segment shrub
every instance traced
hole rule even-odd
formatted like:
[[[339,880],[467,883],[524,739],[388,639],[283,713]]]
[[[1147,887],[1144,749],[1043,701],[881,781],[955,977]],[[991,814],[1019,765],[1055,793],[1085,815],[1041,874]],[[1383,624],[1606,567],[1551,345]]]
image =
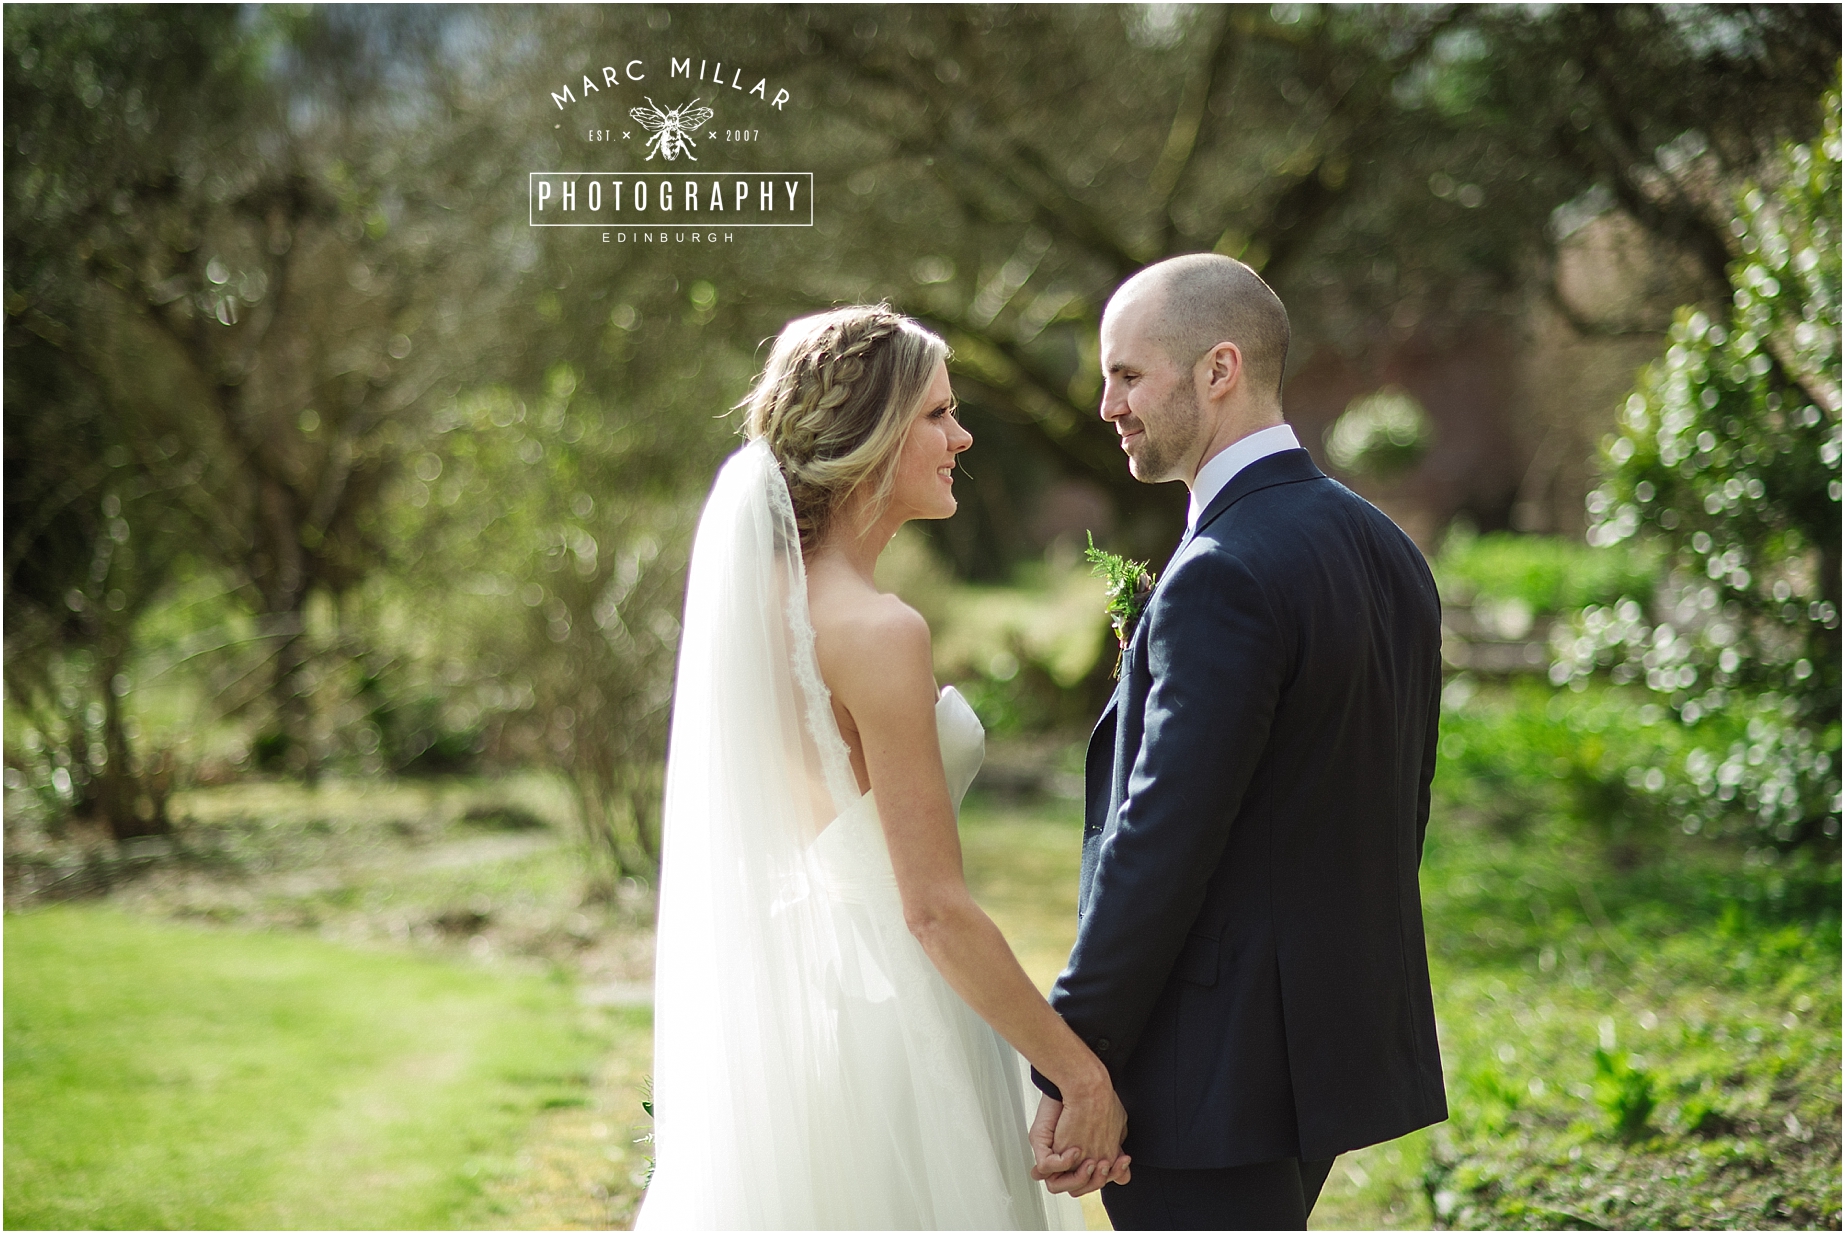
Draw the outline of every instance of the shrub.
[[[1559,613],[1579,609],[1587,604],[1612,604],[1625,595],[1648,594],[1657,576],[1658,558],[1648,545],[1629,544],[1602,552],[1565,538],[1501,532],[1478,535],[1465,523],[1457,523],[1448,533],[1432,566],[1443,598],[1450,602],[1518,601],[1533,614]]]
[[[1818,143],[1786,149],[1771,185],[1745,191],[1733,223],[1741,255],[1731,268],[1733,308],[1722,323],[1692,309],[1680,310],[1666,355],[1644,372],[1601,456],[1606,481],[1588,497],[1591,545],[1613,547],[1643,535],[1663,552],[1667,581],[1655,594],[1634,591],[1612,603],[1592,603],[1556,638],[1552,682],[1580,686],[1590,674],[1605,671],[1616,683],[1641,682],[1699,734],[1698,748],[1672,769],[1674,802],[1688,808],[1688,831],[1722,819],[1791,846],[1839,835],[1840,599],[1839,94],[1826,98],[1824,130]],[[1707,732],[1712,717],[1723,717],[1723,735]]]

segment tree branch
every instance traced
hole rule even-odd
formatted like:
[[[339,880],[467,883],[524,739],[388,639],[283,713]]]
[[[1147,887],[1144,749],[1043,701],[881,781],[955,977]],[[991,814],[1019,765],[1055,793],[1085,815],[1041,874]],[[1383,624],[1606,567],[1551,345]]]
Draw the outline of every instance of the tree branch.
[[[1207,117],[1209,104],[1219,80],[1230,72],[1238,60],[1244,44],[1239,28],[1242,18],[1226,8],[1219,20],[1209,49],[1188,79],[1186,90],[1179,103],[1158,163],[1148,181],[1162,216],[1161,252],[1174,252],[1178,228],[1173,212],[1174,200],[1194,162]]]

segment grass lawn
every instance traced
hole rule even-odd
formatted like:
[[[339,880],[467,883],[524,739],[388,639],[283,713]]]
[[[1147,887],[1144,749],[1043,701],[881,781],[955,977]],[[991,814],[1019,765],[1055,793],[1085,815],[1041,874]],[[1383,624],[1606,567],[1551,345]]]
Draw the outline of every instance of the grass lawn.
[[[355,949],[295,933],[230,931],[132,916],[107,905],[49,907],[8,917],[6,925],[6,1224],[12,1228],[433,1228],[502,1225],[490,1193],[540,1110],[584,1105],[593,1071],[618,1038],[646,1038],[646,1013],[594,1012],[579,1006],[569,985],[535,976],[485,971],[442,958]]]
[[[1060,800],[1013,807],[976,794],[968,799],[961,814],[961,831],[965,869],[975,898],[1000,927],[1034,983],[1047,994],[1066,961],[1075,937],[1081,837],[1080,805]]]
[[[13,1228],[621,1228],[632,1221],[643,1172],[641,1089],[651,1068],[651,1014],[645,1007],[587,1006],[582,994],[601,990],[616,1004],[646,989],[652,946],[644,907],[583,904],[573,852],[554,829],[482,830],[465,805],[512,789],[376,785],[364,789],[219,789],[187,799],[193,845],[221,855],[168,867],[95,902],[14,913],[6,918],[6,1223]],[[1626,870],[1561,820],[1509,827],[1453,798],[1439,803],[1422,877],[1451,1117],[1447,1124],[1340,1158],[1311,1222],[1315,1228],[1827,1227],[1839,1224],[1839,945],[1837,868],[1708,844],[1667,844]],[[1074,801],[1015,806],[974,794],[961,820],[970,883],[1041,988],[1049,989],[1073,940],[1081,826]],[[1088,1198],[1090,1227],[1108,1228],[1099,1201]]]
[[[1840,973],[1837,869],[1689,843],[1625,873],[1566,825],[1511,833],[1478,823],[1458,808],[1432,826],[1423,872],[1425,909],[1451,1119],[1438,1127],[1340,1157],[1311,1220],[1312,1228],[1838,1228],[1840,1217]],[[1074,802],[1007,810],[975,797],[962,816],[970,883],[1043,989],[1055,979],[1073,938],[1080,824]],[[1094,1197],[1085,1202],[1092,1228],[1107,1228]]]

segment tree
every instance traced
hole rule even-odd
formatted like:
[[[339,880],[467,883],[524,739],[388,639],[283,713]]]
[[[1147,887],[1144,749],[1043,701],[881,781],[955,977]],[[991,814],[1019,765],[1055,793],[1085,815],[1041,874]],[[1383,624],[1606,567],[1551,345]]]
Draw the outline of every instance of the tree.
[[[447,730],[476,733],[484,753],[501,765],[555,767],[574,791],[595,894],[607,894],[616,878],[654,875],[660,855],[659,808],[685,566],[702,483],[729,436],[721,419],[683,414],[666,391],[620,404],[588,388],[572,367],[559,363],[530,403],[504,387],[475,391],[438,410],[428,449],[402,483],[417,490],[391,501],[393,560],[355,596],[379,659],[392,658],[390,689],[398,698],[437,684]],[[675,374],[678,394],[715,401],[748,371],[736,364],[706,364],[702,375]]]
[[[230,590],[223,616],[254,623],[223,706],[263,729],[285,765],[414,766],[442,718],[442,747],[546,759],[575,777],[625,871],[649,862],[642,785],[665,739],[658,694],[672,644],[673,570],[730,427],[718,417],[746,388],[758,344],[793,314],[845,300],[888,298],[941,328],[956,346],[955,377],[981,445],[965,507],[940,538],[965,576],[1001,577],[1037,547],[1024,525],[1038,492],[1072,476],[1106,490],[1120,515],[1116,546],[1152,558],[1178,533],[1180,494],[1133,483],[1096,415],[1095,326],[1105,296],[1133,268],[1177,250],[1218,249],[1257,263],[1294,309],[1298,344],[1364,352],[1400,335],[1506,313],[1539,277],[1552,209],[1600,185],[1662,236],[1728,235],[1708,186],[1784,137],[1808,137],[1818,64],[1830,82],[1838,32],[1800,8],[1277,7],[248,9],[16,8],[6,11],[7,283],[8,660],[64,672],[100,644],[105,616],[132,639],[135,597],[170,595],[174,577],[209,570]],[[582,165],[541,84],[595,64],[609,46],[718,46],[792,88],[787,126],[739,156],[816,170],[828,203],[813,229],[704,250],[577,243],[586,235],[531,231],[506,207],[507,170]],[[508,677],[450,673],[454,655],[383,620],[413,579],[427,629],[465,628]],[[145,578],[67,603],[120,518],[134,552],[110,551],[110,568]],[[98,658],[72,714],[109,713]],[[517,578],[510,595],[456,594],[455,579]],[[509,425],[467,419],[486,404],[531,409]],[[651,563],[606,623],[607,600],[644,556]]]
[[[111,439],[125,442],[139,483],[166,494],[159,516],[188,520],[194,559],[226,573],[269,640],[266,698],[272,747],[294,771],[312,773],[321,760],[311,721],[313,643],[303,617],[310,598],[350,589],[381,555],[364,517],[417,442],[431,402],[488,373],[523,336],[505,328],[519,266],[493,237],[481,184],[494,175],[491,99],[438,71],[442,26],[416,14],[79,8],[8,13],[8,342],[42,352],[47,379],[32,387],[9,382],[9,415],[55,427],[65,412],[53,386],[88,390]],[[48,476],[21,496],[46,502],[20,512],[23,527],[56,527],[59,495],[83,489],[77,479]],[[52,546],[16,540],[12,555],[33,571]],[[84,465],[54,452],[30,466]],[[224,700],[232,710],[257,701],[247,695]]]
[[[724,425],[711,419],[748,376],[748,353],[710,325],[721,310],[711,282],[678,283],[665,259],[546,251],[503,210],[506,167],[552,164],[550,125],[528,142],[505,118],[508,96],[531,96],[550,62],[529,34],[534,14],[491,11],[142,9],[9,10],[7,15],[8,685],[56,745],[37,778],[74,777],[60,804],[92,797],[86,771],[128,727],[116,722],[138,618],[191,572],[215,572],[230,591],[216,602],[227,631],[253,617],[257,641],[212,653],[218,708],[247,716],[276,765],[309,774],[326,762],[409,771],[475,753],[559,765],[578,787],[592,836],[618,872],[646,871],[659,846],[648,800],[664,742],[678,576],[695,498],[723,447]],[[455,593],[456,577],[519,577],[512,603],[482,629],[479,597]],[[435,628],[467,637],[447,648],[420,636]],[[490,404],[507,423],[474,425],[474,411]],[[114,573],[91,584],[91,561],[106,559]],[[529,584],[544,600],[532,609],[517,600]]]
[[[98,816],[118,839],[166,830],[167,759],[138,754],[123,703],[135,685],[128,670],[137,621],[194,553],[187,508],[177,492],[203,478],[202,460],[147,414],[160,395],[146,383],[109,381],[96,363],[111,351],[109,304],[81,268],[96,225],[126,212],[122,186],[158,178],[148,141],[162,117],[225,118],[238,96],[237,38],[226,12],[194,12],[152,28],[131,13],[15,9],[5,14],[6,172],[6,673],[9,701],[31,719],[34,759],[21,771],[56,810]]]
[[[1790,847],[1838,835],[1840,721],[1840,111],[1836,90],[1823,101],[1823,131],[1812,145],[1789,145],[1764,181],[1741,192],[1731,228],[1741,255],[1729,267],[1732,307],[1720,322],[1686,309],[1673,325],[1668,353],[1645,371],[1603,453],[1607,481],[1590,496],[1591,544],[1612,545],[1643,533],[1664,543],[1671,574],[1657,598],[1588,608],[1561,647],[1552,680],[1573,683],[1604,667],[1616,681],[1640,681],[1670,702],[1681,722],[1732,741],[1695,751],[1662,792],[1670,792],[1689,828],[1739,814],[1772,840]]]
[[[826,9],[802,11],[758,39],[830,114],[808,146],[830,182],[848,187],[828,276],[766,267],[821,300],[884,293],[944,329],[957,349],[956,372],[981,451],[969,514],[942,531],[962,571],[995,576],[1024,550],[1016,504],[1058,475],[1082,476],[1111,494],[1135,555],[1152,555],[1177,536],[1182,501],[1127,479],[1111,435],[1095,415],[1094,329],[1105,297],[1134,268],[1176,252],[1214,249],[1247,259],[1277,286],[1295,316],[1297,357],[1321,344],[1358,354],[1420,329],[1437,333],[1512,313],[1551,242],[1551,212],[1600,184],[1664,241],[1706,256],[1727,221],[1701,209],[1711,167],[1751,166],[1778,141],[1811,133],[1811,105],[1833,75],[1839,32],[1824,12],[1788,8],[1204,7],[1193,9]]]
[[[171,761],[165,752],[137,751],[123,702],[135,685],[129,670],[136,624],[173,577],[189,547],[183,523],[168,507],[173,495],[131,464],[136,451],[159,448],[134,438],[101,412],[96,394],[45,354],[56,346],[36,333],[10,346],[6,377],[8,408],[53,395],[58,418],[8,414],[6,423],[8,542],[6,580],[7,696],[35,729],[31,744],[37,756],[19,771],[53,809],[98,818],[118,840],[168,831],[165,801],[171,786]],[[40,327],[56,336],[48,317]]]

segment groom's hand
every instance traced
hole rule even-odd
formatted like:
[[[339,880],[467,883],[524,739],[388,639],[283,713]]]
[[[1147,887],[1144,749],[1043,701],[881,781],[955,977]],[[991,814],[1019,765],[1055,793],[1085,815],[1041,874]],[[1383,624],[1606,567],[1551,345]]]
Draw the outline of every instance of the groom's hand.
[[[1080,1197],[1096,1190],[1108,1183],[1125,1184],[1131,1180],[1130,1158],[1122,1153],[1109,1158],[1081,1159],[1081,1147],[1073,1143],[1061,1150],[1054,1150],[1058,1127],[1064,1121],[1065,1105],[1047,1096],[1042,1096],[1029,1136],[1036,1163],[1032,1171],[1032,1177],[1044,1182],[1049,1192]]]

